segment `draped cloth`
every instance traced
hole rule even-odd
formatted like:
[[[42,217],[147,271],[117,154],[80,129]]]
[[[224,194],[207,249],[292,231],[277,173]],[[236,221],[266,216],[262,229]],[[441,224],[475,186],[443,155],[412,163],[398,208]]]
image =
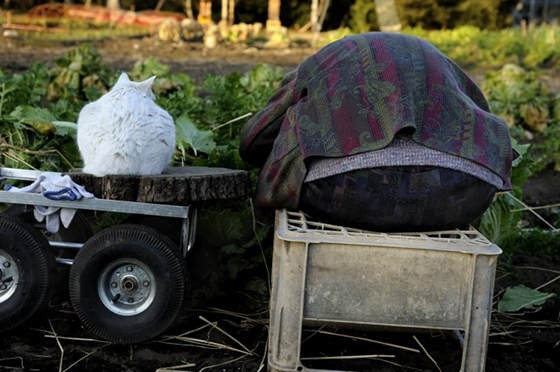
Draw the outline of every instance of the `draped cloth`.
[[[502,180],[501,190],[511,190],[510,179],[512,152],[508,127],[502,119],[490,112],[488,103],[478,86],[452,61],[431,44],[419,38],[400,34],[374,32],[350,36],[329,44],[302,62],[296,70],[287,75],[281,86],[269,101],[267,106],[248,121],[241,133],[240,153],[243,159],[261,168],[256,190],[256,200],[259,205],[278,208],[298,208],[301,190],[311,160],[326,158],[339,158],[381,149],[390,144],[397,133],[406,133],[415,142],[426,147],[466,159],[486,168]]]

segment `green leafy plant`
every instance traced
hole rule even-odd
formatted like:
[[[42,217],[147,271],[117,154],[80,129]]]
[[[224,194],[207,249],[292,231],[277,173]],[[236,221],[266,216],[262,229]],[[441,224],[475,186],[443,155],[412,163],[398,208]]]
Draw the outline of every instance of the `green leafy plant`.
[[[222,127],[222,124],[250,113],[254,113],[264,106],[268,99],[279,85],[284,73],[281,68],[263,64],[259,64],[245,74],[233,73],[227,76],[210,75],[203,81],[201,93],[204,97],[204,107],[203,116],[199,119],[210,128],[219,129],[218,136],[225,139],[234,139],[239,131],[232,126]],[[244,122],[235,122],[238,128]]]
[[[45,135],[56,133],[56,128],[53,123],[56,119],[52,113],[46,109],[24,105],[19,105],[8,116],[8,120],[29,126],[35,130],[38,134]]]
[[[560,28],[556,26],[541,26],[524,33],[519,29],[505,29],[493,31],[481,29],[474,26],[462,25],[446,30],[432,31],[420,28],[406,28],[403,32],[421,37],[431,42],[443,52],[462,66],[471,66],[500,68],[509,63],[532,69],[553,66],[560,60],[560,52],[557,47],[560,36]]]
[[[516,198],[521,197],[522,190],[521,189],[526,180],[533,175],[532,166],[533,162],[528,153],[530,145],[521,145],[512,137],[512,146],[514,150],[518,155],[516,159],[513,160],[511,181],[513,190],[509,192],[498,194],[490,206],[481,217],[479,229],[486,237],[497,244],[501,244],[509,237],[516,234],[519,230],[519,226],[521,221],[521,212],[513,213],[512,210],[519,206]]]
[[[46,88],[49,82],[49,72],[47,66],[43,64],[34,64],[29,69],[22,73],[18,73],[11,75],[0,74],[0,118],[14,110],[18,105],[22,104],[42,106],[42,101],[47,91]]]
[[[57,58],[55,67],[50,71],[51,79],[48,86],[47,98],[51,101],[62,99],[76,104],[76,109],[78,110],[83,101],[90,101],[96,99],[102,94],[107,91],[112,75],[114,75],[107,66],[103,63],[101,55],[95,48],[87,44],[85,44],[70,50],[66,55]]]
[[[514,287],[508,287],[500,301],[498,303],[497,309],[501,312],[514,312],[526,309],[531,310],[538,306],[543,305],[547,300],[557,296],[553,293],[546,293],[533,289],[527,287],[523,285],[519,285]]]
[[[86,103],[96,99],[108,90],[118,77],[118,73],[105,65],[99,52],[89,45],[82,45],[57,58],[55,66],[50,68],[38,63],[21,74],[6,75],[0,72],[0,143],[3,147],[2,161],[5,166],[59,170],[81,167],[81,163],[75,141],[76,121],[80,110]],[[228,76],[208,76],[202,85],[197,86],[189,76],[183,73],[173,73],[168,66],[151,57],[137,62],[129,73],[132,80],[142,80],[152,76],[157,76],[153,87],[158,103],[176,119],[177,147],[176,164],[189,165],[213,165],[240,168],[247,167],[238,155],[239,131],[248,118],[262,107],[278,85],[283,76],[282,68],[259,64],[245,74],[232,74]]]
[[[510,254],[546,255],[560,262],[560,230],[547,230],[533,227],[531,228],[518,229],[515,234],[511,234],[501,240],[500,245],[504,251]]]
[[[554,169],[560,173],[560,120],[556,119],[542,132],[542,141],[534,145],[541,157],[540,162],[543,166],[550,163],[554,163]]]
[[[212,132],[208,130],[199,130],[191,120],[184,114],[176,120],[176,139],[177,145],[180,150],[183,159],[187,158],[187,152],[189,148],[193,151],[194,155],[197,156],[199,152],[209,154],[216,149],[216,144],[213,137],[214,137]]]
[[[489,240],[499,245],[507,238],[511,235],[516,233],[518,230],[521,217],[520,213],[513,213],[510,211],[517,206],[510,193],[504,193],[498,195],[487,210],[485,212],[481,218],[479,229]]]
[[[202,100],[198,95],[194,81],[186,74],[177,72],[172,73],[169,66],[164,64],[154,58],[151,57],[137,62],[129,73],[129,77],[133,80],[141,81],[153,76],[157,77],[153,84],[153,90],[156,96],[156,102],[170,113],[172,117],[177,118],[186,113],[190,115],[200,115],[202,108]]]
[[[490,102],[492,111],[505,118],[509,126],[519,125],[533,132],[543,132],[547,125],[550,113],[551,98],[548,91],[545,86],[538,78],[535,73],[527,71],[519,66],[512,64],[508,64],[498,71],[488,73],[484,85],[484,89]]]

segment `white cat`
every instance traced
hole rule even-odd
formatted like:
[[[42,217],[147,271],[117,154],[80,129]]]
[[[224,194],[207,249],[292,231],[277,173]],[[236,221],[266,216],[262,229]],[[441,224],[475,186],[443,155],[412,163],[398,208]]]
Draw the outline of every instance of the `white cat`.
[[[80,112],[77,125],[77,143],[84,163],[83,172],[99,176],[110,174],[141,175],[152,175],[162,173],[171,160],[175,147],[175,126],[171,115],[154,102],[155,97],[151,89],[155,76],[141,82],[130,81],[126,73],[122,73],[113,88],[97,100],[84,106]]]

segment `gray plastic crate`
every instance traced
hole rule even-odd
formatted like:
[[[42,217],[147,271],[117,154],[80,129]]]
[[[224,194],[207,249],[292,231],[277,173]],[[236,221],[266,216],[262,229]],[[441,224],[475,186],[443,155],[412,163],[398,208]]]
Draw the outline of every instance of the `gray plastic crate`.
[[[311,221],[303,213],[280,210],[276,215],[272,276],[268,365],[270,371],[311,371],[300,362],[301,337],[303,324],[339,324],[424,329],[464,330],[461,371],[484,371],[496,264],[501,250],[476,230],[458,230],[417,233],[392,234],[371,232]]]

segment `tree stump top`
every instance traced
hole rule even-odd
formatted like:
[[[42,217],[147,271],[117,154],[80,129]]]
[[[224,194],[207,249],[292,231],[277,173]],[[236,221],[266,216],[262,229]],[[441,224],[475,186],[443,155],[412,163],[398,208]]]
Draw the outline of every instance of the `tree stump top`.
[[[73,181],[84,186],[86,190],[94,194],[97,198],[155,203],[190,204],[196,202],[215,200],[238,199],[249,196],[251,192],[250,178],[247,171],[213,167],[169,167],[162,174],[146,176],[124,175],[108,175],[100,177],[78,171],[72,171],[68,173]]]

